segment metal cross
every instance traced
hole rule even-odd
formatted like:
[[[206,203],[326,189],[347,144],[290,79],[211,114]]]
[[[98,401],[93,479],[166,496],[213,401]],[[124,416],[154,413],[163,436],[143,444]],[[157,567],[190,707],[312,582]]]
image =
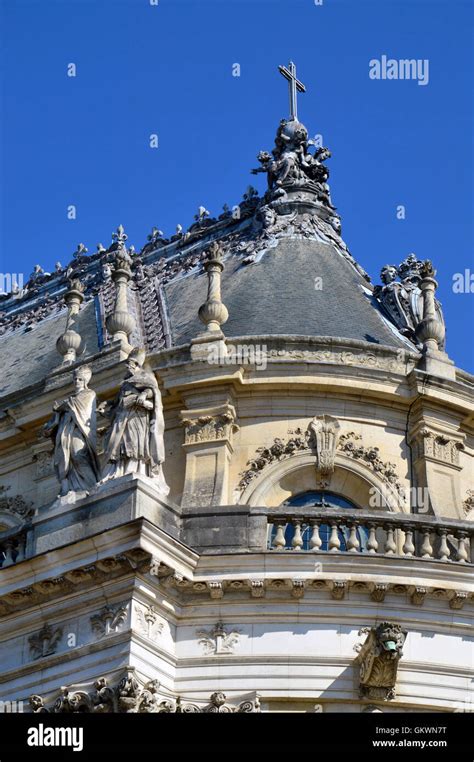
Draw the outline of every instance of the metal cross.
[[[291,60],[287,68],[281,65],[278,67],[280,72],[289,82],[289,93],[290,115],[290,120],[297,120],[297,91],[302,92],[306,91],[305,85],[296,78],[296,66]]]

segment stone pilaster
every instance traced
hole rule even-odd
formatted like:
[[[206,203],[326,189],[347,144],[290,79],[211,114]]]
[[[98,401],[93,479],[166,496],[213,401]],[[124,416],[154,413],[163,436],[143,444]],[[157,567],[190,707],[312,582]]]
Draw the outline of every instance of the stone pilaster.
[[[184,428],[184,446],[186,453],[186,467],[182,503],[183,507],[199,507],[229,503],[229,466],[233,449],[232,442],[234,433],[238,428],[235,422],[236,415],[234,406],[227,402],[213,406],[204,407],[180,411]]]
[[[462,517],[462,498],[459,488],[459,473],[462,469],[460,454],[464,447],[463,441],[465,435],[427,424],[425,420],[418,420],[411,429],[408,440],[412,450],[414,476],[417,488],[427,488],[432,509],[435,515]]]

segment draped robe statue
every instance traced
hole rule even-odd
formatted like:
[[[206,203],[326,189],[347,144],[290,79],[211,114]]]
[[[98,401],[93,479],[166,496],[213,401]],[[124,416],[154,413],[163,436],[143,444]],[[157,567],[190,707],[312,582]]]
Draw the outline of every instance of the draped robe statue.
[[[44,435],[52,437],[54,444],[54,453],[53,462],[56,474],[60,484],[60,497],[72,493],[89,493],[95,486],[99,477],[99,466],[96,450],[96,393],[87,387],[93,371],[86,365],[74,371],[74,393],[66,399],[53,405],[54,414],[43,430]]]
[[[154,374],[150,371],[143,369],[145,358],[145,350],[133,349],[127,360],[127,373],[121,385],[117,399],[112,403],[105,403],[98,408],[103,415],[113,418],[106,444],[102,482],[130,473],[140,474],[155,480],[155,485],[164,496],[170,491],[162,473],[162,464],[165,460],[164,441],[164,421],[160,391]]]

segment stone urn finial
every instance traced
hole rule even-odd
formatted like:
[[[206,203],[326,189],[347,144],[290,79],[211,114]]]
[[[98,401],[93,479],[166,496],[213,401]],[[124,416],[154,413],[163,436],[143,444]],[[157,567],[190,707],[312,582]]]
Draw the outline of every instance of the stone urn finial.
[[[127,237],[124,232],[121,225],[114,236],[117,247],[114,265],[111,273],[111,277],[116,287],[116,299],[114,309],[107,319],[106,322],[107,329],[112,336],[113,341],[120,341],[123,350],[127,355],[131,348],[129,342],[129,338],[135,327],[135,318],[129,313],[128,302],[128,284],[132,276],[131,265],[131,257],[125,246],[125,241]]]
[[[69,365],[75,362],[78,355],[82,354],[84,350],[83,342],[78,330],[77,319],[84,296],[85,287],[78,278],[69,280],[69,287],[64,297],[68,310],[68,315],[66,325],[66,331],[57,339],[56,346],[58,352],[63,358],[63,365]]]
[[[208,258],[205,263],[204,266],[208,276],[208,293],[206,302],[200,307],[198,312],[200,320],[205,324],[207,331],[220,331],[220,326],[226,322],[229,315],[226,306],[222,303],[221,296],[221,274],[224,268],[222,261],[222,248],[214,241],[210,246],[208,252]]]

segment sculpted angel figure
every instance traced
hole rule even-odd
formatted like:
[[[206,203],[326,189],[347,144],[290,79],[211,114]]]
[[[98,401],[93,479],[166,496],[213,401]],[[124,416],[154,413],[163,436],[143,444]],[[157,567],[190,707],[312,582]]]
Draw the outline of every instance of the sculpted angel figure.
[[[92,375],[90,366],[82,366],[75,371],[73,376],[75,391],[71,396],[60,402],[55,402],[53,406],[54,415],[43,428],[43,434],[52,438],[55,444],[53,462],[56,474],[60,484],[60,497],[72,493],[89,493],[95,486],[99,477],[99,466],[96,450],[96,393],[87,387]]]
[[[126,360],[127,371],[116,400],[111,403],[102,403],[99,407],[99,412],[112,419],[110,430],[107,438],[105,450],[105,461],[102,477],[102,482],[130,473],[139,474],[154,479],[157,487],[165,496],[170,490],[163,476],[162,465],[165,459],[164,442],[164,422],[160,390],[153,372],[143,368],[145,360],[145,353],[144,349],[134,348]]]

